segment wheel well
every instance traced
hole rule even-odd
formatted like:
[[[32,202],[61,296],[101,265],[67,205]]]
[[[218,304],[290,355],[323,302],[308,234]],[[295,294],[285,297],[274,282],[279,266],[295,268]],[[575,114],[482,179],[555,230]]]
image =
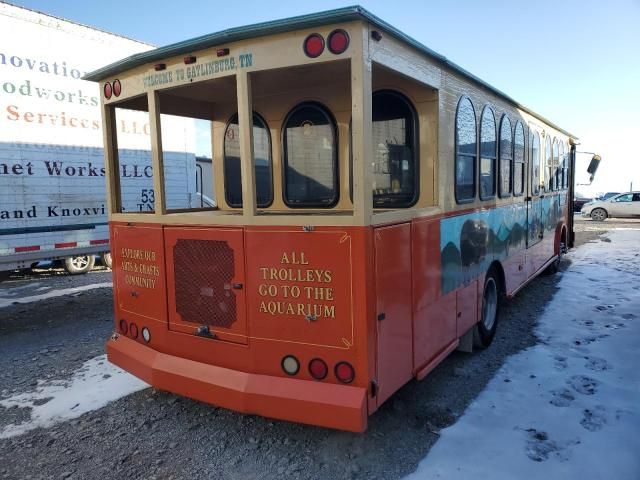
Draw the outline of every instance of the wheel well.
[[[493,273],[495,277],[498,281],[498,286],[501,294],[504,295],[506,294],[506,287],[505,276],[503,268],[499,261],[493,261],[488,270],[488,273]]]

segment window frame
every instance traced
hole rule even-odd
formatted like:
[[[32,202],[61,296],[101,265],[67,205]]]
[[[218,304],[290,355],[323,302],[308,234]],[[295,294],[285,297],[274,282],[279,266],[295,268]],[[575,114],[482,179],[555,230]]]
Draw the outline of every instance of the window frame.
[[[412,135],[413,143],[412,147],[414,164],[413,195],[407,204],[402,204],[395,203],[380,205],[375,204],[375,194],[372,193],[373,208],[391,209],[396,208],[410,208],[416,204],[420,196],[420,154],[419,147],[420,143],[419,138],[419,118],[416,110],[413,104],[407,96],[397,90],[389,89],[380,89],[372,93],[372,105],[375,95],[388,94],[397,98],[401,101],[405,103],[412,115]],[[373,104],[372,106],[372,127],[373,125]]]
[[[524,125],[522,121],[518,120],[514,128],[513,141],[513,164],[512,189],[514,197],[523,196],[525,193],[527,185],[527,172],[526,168],[527,162],[526,163],[527,148],[526,141],[527,137]],[[519,124],[522,129],[522,136],[523,140],[522,147],[522,162],[517,162],[515,158],[516,146],[515,139],[518,126]],[[518,193],[515,192],[515,163],[520,163],[522,166],[522,174],[521,191]]]
[[[474,202],[477,197],[477,185],[478,163],[478,124],[475,107],[470,98],[466,95],[462,95],[458,101],[454,121],[454,194],[455,200],[457,204],[465,204]],[[473,156],[466,153],[461,155],[467,157],[472,157],[473,161],[473,193],[471,197],[461,198],[458,195],[458,184],[457,180],[458,164],[458,158],[459,154],[458,150],[459,142],[459,138],[458,119],[460,108],[465,100],[469,102],[472,110],[474,122],[475,147]]]
[[[543,192],[547,193],[551,191],[551,185],[546,177],[546,172],[550,167],[548,166],[553,164],[553,155],[551,137],[548,133],[545,136],[545,147],[543,159],[543,167],[545,170],[545,179],[543,187]],[[542,167],[541,170],[542,173]]]
[[[514,175],[515,154],[514,133],[511,126],[511,120],[505,112],[501,117],[498,138],[498,175],[497,173],[498,181],[498,186],[497,190],[499,198],[508,198],[513,195]],[[511,147],[510,150],[511,159],[510,157],[509,180],[509,188],[507,192],[502,192],[502,170],[503,160],[502,156],[503,152],[502,145],[502,136],[503,128],[505,125],[505,120],[509,123],[510,143]]]
[[[540,136],[538,131],[530,128],[530,147],[529,151],[530,175],[529,181],[530,189],[530,196],[540,196],[541,192],[541,187],[540,183],[542,166],[542,160]],[[538,147],[537,152],[537,158],[533,158],[534,145],[536,144],[536,138]],[[536,178],[533,174],[536,164],[538,167],[538,175]],[[534,179],[537,180],[536,184],[533,183]]]
[[[552,173],[551,178],[552,182],[550,186],[551,191],[555,191],[559,190],[557,179],[558,181],[559,158],[559,143],[558,139],[554,137],[552,143],[552,164],[551,169]]]
[[[264,117],[254,110],[252,113],[252,128],[253,130],[254,119],[257,118],[263,123],[268,136],[270,173],[271,191],[271,197],[269,202],[265,204],[258,204],[256,193],[256,208],[269,208],[273,203],[275,195],[274,189],[273,162],[273,152],[271,134],[270,128]],[[238,111],[228,119],[228,120],[225,126],[223,137],[223,153],[222,157],[223,181],[224,193],[225,201],[230,208],[243,208],[243,202],[236,204],[230,202],[228,196],[226,168],[226,141],[228,129],[234,119],[238,120]],[[255,170],[254,172],[254,182],[256,179]],[[257,193],[257,181],[255,187]],[[242,176],[241,178],[241,186],[242,184]]]
[[[477,142],[478,156],[478,195],[481,201],[494,199],[496,197],[497,189],[497,174],[498,146],[498,137],[497,124],[495,118],[495,113],[490,104],[486,104],[483,108],[480,118],[479,133],[479,141]],[[482,195],[481,181],[482,179],[482,144],[483,124],[483,120],[486,110],[490,110],[493,123],[494,135],[494,157],[485,157],[493,160],[493,170],[492,174],[493,178],[493,192],[487,196]]]
[[[303,101],[294,105],[288,112],[283,121],[280,134],[281,155],[282,197],[283,203],[289,208],[295,209],[310,208],[316,208],[327,209],[335,207],[338,203],[340,199],[339,156],[339,135],[338,126],[334,116],[330,109],[325,105],[316,101]],[[329,122],[333,136],[334,142],[333,154],[332,154],[334,193],[332,201],[325,204],[316,202],[294,203],[290,202],[287,196],[288,185],[287,182],[287,174],[289,167],[287,146],[285,141],[287,125],[290,119],[296,112],[305,107],[313,107],[322,113]]]

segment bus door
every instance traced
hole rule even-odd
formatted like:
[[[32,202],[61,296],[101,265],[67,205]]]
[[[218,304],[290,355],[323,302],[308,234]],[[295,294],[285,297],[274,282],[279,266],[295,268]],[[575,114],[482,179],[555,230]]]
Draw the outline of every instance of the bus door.
[[[247,344],[247,329],[245,295],[244,251],[243,230],[238,228],[199,228],[167,227],[165,231],[165,248],[167,275],[167,286],[168,326],[170,330],[228,342]]]
[[[411,224],[401,224],[387,227],[376,228],[374,232],[375,260],[375,277],[377,328],[377,376],[378,386],[377,401],[379,406],[397,390],[412,378],[413,358],[412,317],[411,251]]]

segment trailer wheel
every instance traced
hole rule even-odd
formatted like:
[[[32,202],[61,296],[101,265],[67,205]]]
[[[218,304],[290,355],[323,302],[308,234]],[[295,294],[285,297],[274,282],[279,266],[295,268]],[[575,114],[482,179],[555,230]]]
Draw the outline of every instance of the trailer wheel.
[[[102,255],[102,261],[104,265],[105,266],[110,269],[112,269],[112,257],[110,253],[111,252],[107,252],[103,254]]]
[[[498,321],[499,299],[500,294],[498,281],[493,271],[490,271],[485,278],[484,290],[483,291],[481,317],[480,321],[475,325],[473,333],[473,343],[475,347],[484,349],[490,345],[495,335]]]
[[[67,272],[73,275],[82,274],[89,272],[93,267],[95,263],[95,255],[81,255],[79,256],[69,257],[65,259],[65,268]]]

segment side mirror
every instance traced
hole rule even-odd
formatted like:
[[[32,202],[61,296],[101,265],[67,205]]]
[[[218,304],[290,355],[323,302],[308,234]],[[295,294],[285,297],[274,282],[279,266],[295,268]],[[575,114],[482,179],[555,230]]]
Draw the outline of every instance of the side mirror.
[[[592,182],[598,169],[601,159],[600,155],[594,154],[587,168],[587,173],[591,174],[590,175],[590,183]]]

